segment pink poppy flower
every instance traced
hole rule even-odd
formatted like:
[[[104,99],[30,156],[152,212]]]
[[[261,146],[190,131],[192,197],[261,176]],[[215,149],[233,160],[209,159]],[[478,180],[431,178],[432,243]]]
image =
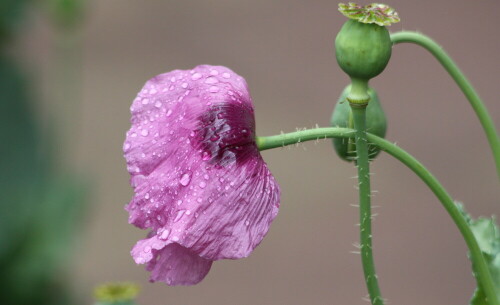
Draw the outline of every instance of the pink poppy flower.
[[[279,187],[262,158],[255,143],[255,125],[253,105],[245,80],[226,67],[204,65],[187,71],[177,70],[156,76],[147,82],[131,106],[131,128],[127,133],[123,149],[135,194],[126,208],[130,215],[129,222],[142,229],[151,229],[147,238],[139,241],[130,252],[137,264],[146,264],[146,269],[151,272],[151,281],[161,281],[171,285],[194,285],[205,277],[214,261],[221,259],[236,259],[246,257],[262,241],[278,211],[280,194]]]

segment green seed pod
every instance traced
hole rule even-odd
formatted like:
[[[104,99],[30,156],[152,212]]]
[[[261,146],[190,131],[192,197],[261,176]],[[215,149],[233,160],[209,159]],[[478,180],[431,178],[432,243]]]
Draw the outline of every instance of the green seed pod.
[[[387,126],[387,122],[385,114],[381,106],[377,93],[373,88],[368,88],[368,94],[370,97],[370,101],[367,106],[366,111],[366,124],[368,132],[381,137],[385,137]],[[352,111],[349,103],[346,99],[351,89],[349,84],[343,91],[336,105],[331,118],[331,126],[336,127],[353,128],[353,124]],[[336,152],[341,159],[348,161],[353,161],[356,156],[356,148],[354,138],[333,138],[333,144]],[[377,147],[370,145],[368,153],[371,160],[372,160],[378,155],[379,151]]]
[[[389,61],[391,54],[392,44],[388,30],[383,26],[378,25],[374,23],[362,23],[350,18],[342,27],[335,40],[336,58],[338,63],[342,70],[352,78],[361,79],[367,81],[381,73],[385,68]]]

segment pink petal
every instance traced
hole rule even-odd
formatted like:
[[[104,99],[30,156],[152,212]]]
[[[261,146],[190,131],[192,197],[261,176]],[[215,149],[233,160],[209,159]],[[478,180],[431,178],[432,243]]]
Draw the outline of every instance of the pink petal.
[[[153,237],[139,241],[133,249],[131,253],[136,263],[141,264],[147,263],[146,269],[151,272],[151,282],[160,281],[164,282],[170,285],[194,285],[201,281],[206,275],[211,267],[212,261],[208,260],[202,258],[192,251],[174,243],[163,242],[153,235]]]
[[[278,211],[280,194],[278,185],[260,155],[255,143],[255,128],[253,107],[246,83],[243,79],[225,67],[199,66],[190,71],[175,71],[160,75],[147,82],[132,106],[132,127],[128,132],[124,147],[125,155],[135,195],[126,208],[130,214],[129,222],[141,228],[151,228],[153,236],[149,242],[138,242],[137,248],[151,247],[154,251],[167,251],[173,242],[186,252],[209,261],[227,258],[235,259],[247,256],[261,241]],[[161,255],[150,270],[162,270],[158,278],[167,279],[164,267],[173,256]],[[139,255],[133,249],[133,257],[146,257],[150,262],[154,255]],[[164,241],[164,246],[160,247],[157,241]]]

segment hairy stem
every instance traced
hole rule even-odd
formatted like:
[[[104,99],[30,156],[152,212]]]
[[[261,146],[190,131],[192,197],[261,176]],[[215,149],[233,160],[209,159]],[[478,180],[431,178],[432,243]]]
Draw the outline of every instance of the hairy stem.
[[[473,233],[463,216],[451,197],[435,177],[417,160],[405,151],[394,144],[386,140],[371,134],[366,133],[367,138],[370,145],[375,145],[400,161],[415,173],[429,187],[439,200],[454,222],[463,237],[470,252],[470,258],[473,264],[476,268],[476,279],[479,285],[483,288],[490,305],[500,305],[500,303],[496,296],[495,290],[492,278],[485,260]],[[354,136],[356,130],[345,128],[332,128],[320,128],[300,131],[268,137],[257,137],[257,144],[260,151],[307,141],[331,138],[348,138]]]
[[[500,139],[495,128],[494,123],[483,102],[471,84],[448,54],[434,41],[430,38],[420,33],[407,31],[403,31],[391,34],[391,39],[394,44],[407,42],[416,44],[428,50],[441,64],[457,84],[468,100],[475,112],[484,130],[491,148],[496,165],[497,173],[500,179]]]
[[[356,162],[358,173],[359,201],[360,225],[360,247],[362,264],[364,273],[365,281],[369,294],[372,305],[384,305],[380,290],[376,273],[372,250],[371,205],[370,170],[369,168],[368,147],[366,128],[366,105],[363,107],[354,106],[351,103],[353,116],[354,126],[356,130],[355,136],[356,150],[357,157]]]

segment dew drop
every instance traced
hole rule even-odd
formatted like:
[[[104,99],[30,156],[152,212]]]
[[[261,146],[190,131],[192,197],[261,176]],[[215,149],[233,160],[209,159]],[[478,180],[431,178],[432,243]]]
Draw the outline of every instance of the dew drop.
[[[188,84],[186,83],[182,83],[181,86],[182,88],[186,89],[188,86]]]
[[[215,86],[211,86],[209,89],[209,92],[214,93],[216,93],[220,90],[219,87]]]
[[[203,189],[204,188],[205,188],[207,184],[205,183],[207,182],[202,181],[199,183],[199,187]]]
[[[131,134],[131,137],[136,137],[137,136],[137,132],[136,134],[135,132]]]
[[[211,158],[210,153],[209,153],[205,151],[206,152],[203,152],[202,156],[202,160],[206,161],[210,159]]]
[[[200,203],[202,202],[202,198],[197,198],[197,202]]]
[[[214,84],[218,83],[218,79],[214,77],[208,77],[205,81],[206,84]]]
[[[181,219],[185,212],[185,210],[179,210],[177,213],[175,219],[174,217],[174,222],[177,222]]]
[[[191,177],[190,173],[184,173],[181,177],[179,181],[179,182],[182,186],[186,186],[190,183],[191,179]]]
[[[173,77],[169,80],[173,83],[176,82],[176,78],[174,77]]]
[[[125,143],[123,148],[125,149],[123,150],[127,150],[131,147],[130,143]]]
[[[178,204],[179,206],[184,202],[182,200],[178,200],[177,202],[177,206]]]
[[[217,75],[220,73],[216,70],[211,70],[210,73],[212,75]]]
[[[147,136],[149,133],[147,129],[143,129],[141,132],[142,137],[143,136]]]
[[[147,105],[149,103],[149,99],[145,98],[142,100],[142,104],[145,105]]]
[[[250,223],[249,220],[246,220],[245,223],[246,226],[249,226]]]
[[[185,214],[188,215],[192,214],[191,213],[191,211],[190,210],[186,210]]]
[[[205,180],[209,180],[209,175],[207,174],[205,174],[204,177]]]
[[[160,236],[160,239],[166,240],[168,237],[170,233],[170,231],[171,230],[167,229],[163,231]]]
[[[152,252],[151,251],[151,247],[150,246],[146,246],[143,251],[146,253]]]
[[[174,236],[172,239],[172,241],[176,242],[179,241],[179,237],[178,236]]]
[[[155,107],[160,108],[162,105],[163,104],[159,101],[156,101],[155,106]]]
[[[157,92],[158,91],[154,88],[153,88],[149,90],[149,93],[152,94],[156,94]]]
[[[196,73],[192,75],[191,78],[193,80],[197,80],[201,78],[202,76],[202,74],[198,73]]]
[[[146,193],[145,195],[145,199],[148,200],[150,197],[149,193]]]
[[[222,74],[223,75],[221,76],[225,78],[228,79],[232,76],[228,73],[226,72]]]

